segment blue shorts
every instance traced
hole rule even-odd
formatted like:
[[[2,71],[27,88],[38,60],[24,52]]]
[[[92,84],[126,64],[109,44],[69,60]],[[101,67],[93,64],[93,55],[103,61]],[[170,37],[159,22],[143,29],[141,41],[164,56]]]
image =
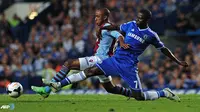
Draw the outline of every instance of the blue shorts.
[[[128,60],[116,58],[116,57],[113,56],[104,60],[103,61],[102,63],[97,63],[96,66],[102,70],[104,72],[105,76],[114,76],[118,75],[126,82],[127,82],[130,87],[131,88],[135,90],[143,91],[142,90],[142,88],[139,76],[138,75],[138,70],[137,66],[132,63],[131,64],[129,60]]]

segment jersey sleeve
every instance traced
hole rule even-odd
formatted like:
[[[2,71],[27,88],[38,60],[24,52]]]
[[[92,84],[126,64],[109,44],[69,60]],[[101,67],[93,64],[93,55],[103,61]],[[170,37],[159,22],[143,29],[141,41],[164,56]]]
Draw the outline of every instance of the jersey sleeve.
[[[108,34],[115,38],[119,38],[118,37],[123,35],[117,31],[111,31],[107,32],[110,33]]]
[[[160,49],[164,47],[165,47],[163,42],[162,42],[157,34],[158,33],[154,33],[153,35],[151,44],[154,46],[156,47],[154,48]]]
[[[128,29],[132,26],[132,21],[126,23],[124,23],[120,25],[120,31],[127,33]]]
[[[102,30],[102,36],[107,35],[109,35],[115,38],[119,38],[117,37],[122,36],[122,34],[117,31],[113,30],[115,31]],[[109,24],[104,25],[107,26],[111,24]]]
[[[102,36],[106,35],[110,35],[111,37],[118,38],[120,36],[122,36],[122,34],[117,31],[112,31],[102,30]]]

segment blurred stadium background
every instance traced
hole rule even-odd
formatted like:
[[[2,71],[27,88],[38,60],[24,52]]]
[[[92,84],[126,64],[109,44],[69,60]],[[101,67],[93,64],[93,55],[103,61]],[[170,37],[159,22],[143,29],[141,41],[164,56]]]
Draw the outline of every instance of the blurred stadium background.
[[[152,47],[147,50],[140,58],[139,69],[139,73],[142,83],[144,89],[161,89],[165,87],[170,87],[180,93],[199,93],[200,85],[200,12],[200,0],[46,0],[44,3],[44,0],[1,0],[0,3],[0,93],[6,93],[5,87],[9,83],[15,81],[19,82],[23,85],[25,93],[33,93],[30,88],[31,85],[42,86],[41,78],[51,79],[55,73],[59,70],[64,61],[70,58],[75,58],[93,55],[93,48],[96,40],[95,31],[94,13],[96,8],[102,6],[109,8],[111,12],[110,20],[114,23],[119,24],[135,19],[138,10],[143,7],[148,8],[152,11],[153,17],[150,23],[150,27],[158,33],[161,39],[173,52],[177,57],[188,62],[190,66],[186,69],[174,63],[162,55]],[[61,93],[67,94],[69,91],[76,94],[87,92],[84,90],[92,90],[91,93],[104,92],[97,78],[93,77],[85,81],[66,87]],[[113,78],[114,83],[122,86],[129,87],[117,76]]]

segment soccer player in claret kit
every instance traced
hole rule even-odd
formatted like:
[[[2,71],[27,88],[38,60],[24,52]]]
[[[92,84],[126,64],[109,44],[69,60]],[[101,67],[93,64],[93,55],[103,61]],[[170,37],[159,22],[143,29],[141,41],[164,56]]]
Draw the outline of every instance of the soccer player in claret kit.
[[[93,66],[97,63],[101,63],[102,61],[103,60],[109,57],[113,54],[113,48],[116,41],[116,39],[122,40],[124,37],[117,31],[112,31],[102,30],[101,33],[102,36],[97,39],[96,45],[94,51],[95,49],[95,56],[85,57],[77,59],[69,60],[65,62],[60,71],[56,74],[52,80],[54,82],[58,82],[64,79],[64,81],[67,74],[68,74],[70,70],[85,70],[85,69]],[[131,90],[123,87],[113,85],[111,76],[104,76],[102,73],[99,77],[99,79],[101,83],[108,93],[119,94],[130,97]],[[100,27],[107,26],[111,25],[110,24],[108,20],[110,13],[110,11],[106,8],[101,8],[96,10],[95,18],[96,24]],[[32,90],[39,94],[45,98],[47,98],[49,95],[52,89],[50,86],[40,87],[32,86]],[[80,72],[80,73],[73,75],[71,75],[66,79],[71,82],[76,82],[76,81],[85,79],[86,76]],[[125,44],[121,44],[121,48],[122,47],[125,49],[129,48],[129,46]]]
[[[142,54],[144,51],[150,44],[154,46],[164,54],[178,64],[182,66],[187,67],[188,65],[185,61],[181,61],[176,58],[169,49],[165,47],[163,43],[160,40],[157,34],[148,27],[148,22],[150,19],[152,15],[150,11],[146,9],[141,9],[138,13],[136,21],[131,21],[127,23],[121,24],[120,26],[112,25],[101,28],[103,30],[119,30],[125,33],[126,35],[124,39],[124,44],[128,44],[130,48],[126,49],[123,48],[119,46],[117,48],[114,55],[111,57],[106,59],[101,63],[97,63],[96,66],[87,69],[82,72],[81,74],[83,74],[85,78],[83,80],[91,76],[101,75],[103,74],[106,76],[110,76],[118,74],[124,81],[128,83],[132,91],[131,92],[131,97],[133,97],[137,100],[154,100],[163,97],[167,98],[171,100],[180,101],[180,98],[175,94],[168,88],[164,88],[163,90],[157,91],[143,91],[142,88],[140,80],[138,74],[138,70],[137,66],[138,60],[138,56]],[[57,89],[59,89],[64,86],[75,82],[69,80],[69,77],[66,77],[65,79],[60,82],[58,82],[46,81],[45,83]],[[80,81],[82,80],[76,80],[78,81],[76,82]]]

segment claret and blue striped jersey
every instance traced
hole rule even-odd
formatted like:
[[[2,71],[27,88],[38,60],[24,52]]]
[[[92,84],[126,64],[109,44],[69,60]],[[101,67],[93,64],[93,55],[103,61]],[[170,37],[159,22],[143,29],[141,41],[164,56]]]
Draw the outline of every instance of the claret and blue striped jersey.
[[[100,40],[98,39],[96,43],[95,50],[94,48],[95,54],[95,55],[101,57],[99,58],[103,59],[107,58],[111,56],[113,52],[113,49],[116,39],[120,36],[122,35],[117,31],[111,31],[103,30],[101,31],[102,39]],[[107,23],[103,25],[102,24],[102,28],[104,26],[106,26],[110,25],[110,23]]]

